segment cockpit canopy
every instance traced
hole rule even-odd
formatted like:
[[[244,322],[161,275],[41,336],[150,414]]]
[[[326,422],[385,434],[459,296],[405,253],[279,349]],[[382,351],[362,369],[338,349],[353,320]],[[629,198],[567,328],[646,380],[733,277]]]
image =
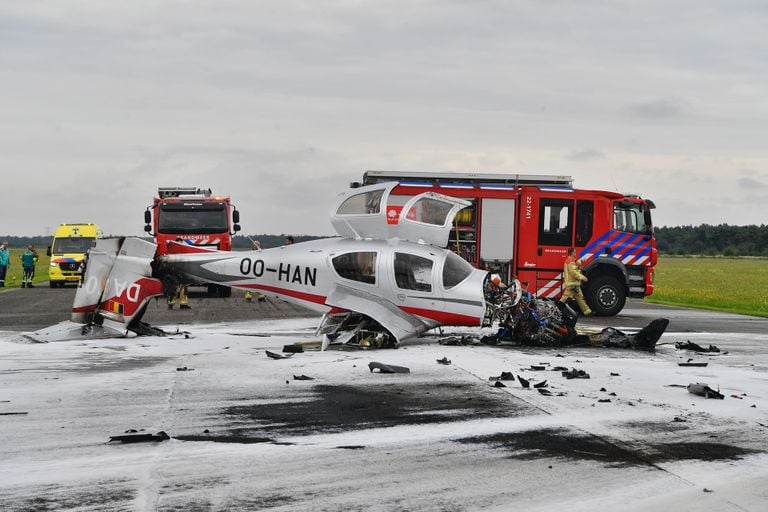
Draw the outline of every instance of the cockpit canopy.
[[[427,192],[413,197],[403,204],[391,199],[390,194],[398,182],[389,182],[351,189],[340,194],[332,205],[329,213],[332,225],[340,236],[349,238],[384,239],[396,238],[441,247],[447,246],[449,234],[454,217],[459,210],[471,204],[467,201],[431,192]]]

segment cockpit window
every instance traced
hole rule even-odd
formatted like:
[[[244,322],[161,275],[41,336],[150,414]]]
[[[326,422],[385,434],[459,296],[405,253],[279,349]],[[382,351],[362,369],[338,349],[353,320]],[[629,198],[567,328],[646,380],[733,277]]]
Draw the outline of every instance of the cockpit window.
[[[466,261],[452,252],[448,252],[446,260],[443,269],[442,277],[443,281],[443,285],[446,290],[459,284],[471,274],[474,268]]]
[[[337,256],[332,259],[332,263],[335,270],[342,278],[358,282],[369,284],[376,284],[376,274],[377,252],[352,252]]]
[[[454,205],[443,201],[439,201],[428,197],[424,197],[413,204],[405,214],[405,218],[411,221],[420,222],[437,226],[445,226],[449,214]]]
[[[394,264],[396,284],[398,288],[412,290],[427,292],[432,292],[431,278],[432,274],[433,261],[427,258],[410,254],[402,253],[395,253]]]
[[[381,211],[381,204],[384,190],[375,190],[355,195],[354,195],[343,201],[337,210],[337,215],[364,215],[379,214]]]
[[[616,230],[633,233],[644,233],[649,232],[652,228],[646,222],[642,205],[623,206],[618,202],[614,208],[614,227]]]

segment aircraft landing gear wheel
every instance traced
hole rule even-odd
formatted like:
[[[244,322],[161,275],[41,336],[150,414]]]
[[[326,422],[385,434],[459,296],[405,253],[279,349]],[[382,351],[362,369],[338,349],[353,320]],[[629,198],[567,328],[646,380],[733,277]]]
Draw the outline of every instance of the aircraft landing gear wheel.
[[[603,316],[613,316],[619,313],[623,308],[625,304],[626,298],[624,287],[615,277],[609,276],[599,276],[589,282],[589,286],[586,299],[590,307],[596,315]]]

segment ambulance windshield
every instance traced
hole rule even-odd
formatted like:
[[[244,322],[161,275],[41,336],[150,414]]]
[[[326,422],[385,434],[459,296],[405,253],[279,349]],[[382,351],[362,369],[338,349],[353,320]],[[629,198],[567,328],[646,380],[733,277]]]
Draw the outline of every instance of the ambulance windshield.
[[[65,238],[56,238],[51,249],[52,254],[62,254],[71,253],[82,254],[87,252],[94,244],[95,238],[93,237],[67,237]]]

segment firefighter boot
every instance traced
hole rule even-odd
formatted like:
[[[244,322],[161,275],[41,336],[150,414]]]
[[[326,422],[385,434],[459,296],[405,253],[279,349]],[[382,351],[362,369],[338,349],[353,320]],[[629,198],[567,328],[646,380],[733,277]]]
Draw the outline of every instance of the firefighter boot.
[[[174,306],[176,301],[175,302],[175,298],[171,297],[170,296],[167,300],[168,309],[173,309]]]
[[[253,293],[250,291],[246,291],[244,296],[245,300],[250,301],[252,301],[253,297]]]

